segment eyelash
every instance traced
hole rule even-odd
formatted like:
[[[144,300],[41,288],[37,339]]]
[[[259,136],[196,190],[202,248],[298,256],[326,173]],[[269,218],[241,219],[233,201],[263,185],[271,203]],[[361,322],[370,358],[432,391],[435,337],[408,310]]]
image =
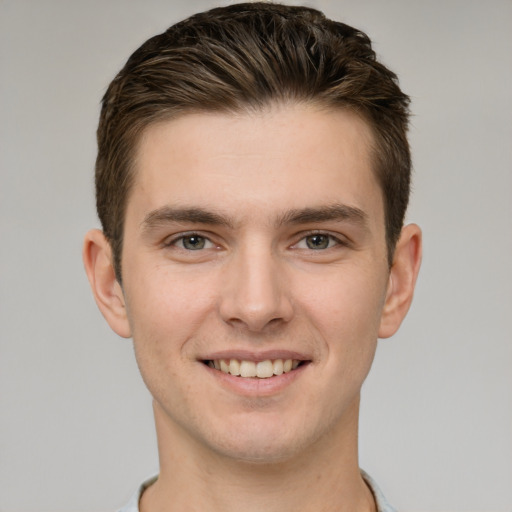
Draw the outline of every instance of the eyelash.
[[[164,244],[165,247],[170,247],[175,246],[182,250],[194,252],[194,249],[188,249],[184,247],[178,247],[178,243],[181,242],[183,243],[186,239],[190,239],[195,237],[203,240],[207,243],[212,244],[212,247],[216,245],[211,241],[209,237],[204,235],[197,232],[190,232],[186,233],[182,233],[178,236],[172,238],[165,241]],[[200,251],[205,248],[201,248],[196,250]]]
[[[319,251],[319,252],[331,249],[337,246],[343,246],[345,247],[349,245],[347,241],[323,231],[309,231],[311,232],[304,233],[298,241],[291,246],[292,248],[304,250]],[[190,232],[186,233],[183,233],[171,239],[164,242],[164,247],[170,247],[175,246],[182,250],[193,252],[195,250],[200,251],[206,248],[202,247],[195,249],[188,249],[185,247],[178,247],[179,241],[183,244],[186,239],[191,239],[195,237],[204,240],[206,244],[210,244],[214,247],[216,246],[209,237],[197,232]],[[298,247],[301,242],[307,243],[307,239],[314,236],[323,237],[327,237],[328,241],[328,246],[324,248]],[[332,241],[335,243],[331,245]],[[209,248],[213,247],[205,247]]]
[[[311,231],[303,234],[297,243],[295,243],[292,247],[302,250],[320,251],[320,252],[335,248],[337,246],[341,246],[345,247],[349,245],[347,241],[342,239],[327,232],[323,231]],[[329,246],[325,248],[318,248],[314,249],[310,247],[301,248],[297,246],[302,242],[307,243],[307,239],[314,236],[323,237],[327,237]],[[332,241],[334,244],[330,245]]]

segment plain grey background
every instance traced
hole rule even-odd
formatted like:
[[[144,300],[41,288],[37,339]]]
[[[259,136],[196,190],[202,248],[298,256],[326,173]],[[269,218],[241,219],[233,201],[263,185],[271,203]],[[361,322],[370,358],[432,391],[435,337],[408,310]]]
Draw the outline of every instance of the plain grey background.
[[[403,88],[411,95],[414,114],[410,135],[415,163],[414,193],[408,217],[424,229],[425,256],[416,295],[410,315],[395,338],[381,341],[372,373],[364,387],[360,439],[361,465],[377,480],[391,501],[402,511],[504,512],[512,509],[512,22],[512,1],[319,0],[307,2],[335,18],[367,31],[383,61],[399,74]],[[0,0],[0,332],[0,512],[114,511],[125,502],[141,480],[158,469],[150,398],[138,375],[130,341],[119,339],[110,331],[93,302],[81,263],[81,243],[86,230],[97,225],[93,195],[95,133],[101,95],[129,55],[146,39],[193,12],[215,5],[210,1],[130,0]]]

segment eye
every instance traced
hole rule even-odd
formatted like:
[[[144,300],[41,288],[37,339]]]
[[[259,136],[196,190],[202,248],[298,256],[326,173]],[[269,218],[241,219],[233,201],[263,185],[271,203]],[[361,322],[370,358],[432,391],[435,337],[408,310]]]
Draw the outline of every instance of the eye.
[[[341,241],[334,236],[323,233],[316,233],[303,237],[298,243],[295,247],[299,249],[322,250],[328,249],[341,244]]]
[[[331,241],[329,236],[324,235],[311,235],[305,238],[306,244],[309,248],[315,250],[328,248]]]
[[[171,245],[173,245],[186,250],[195,251],[213,247],[213,243],[205,237],[201,236],[197,234],[192,234],[183,236],[174,240]]]

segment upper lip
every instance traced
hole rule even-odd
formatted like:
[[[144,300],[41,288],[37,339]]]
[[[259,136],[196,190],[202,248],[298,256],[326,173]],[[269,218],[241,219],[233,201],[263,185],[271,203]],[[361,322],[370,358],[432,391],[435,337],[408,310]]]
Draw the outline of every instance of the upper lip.
[[[218,360],[222,359],[227,360],[232,359],[258,362],[267,360],[271,360],[284,359],[282,360],[292,359],[302,361],[310,361],[311,357],[306,354],[299,352],[287,350],[281,350],[277,349],[261,351],[255,352],[257,351],[229,349],[230,350],[224,350],[212,352],[198,358],[203,361],[214,360]]]

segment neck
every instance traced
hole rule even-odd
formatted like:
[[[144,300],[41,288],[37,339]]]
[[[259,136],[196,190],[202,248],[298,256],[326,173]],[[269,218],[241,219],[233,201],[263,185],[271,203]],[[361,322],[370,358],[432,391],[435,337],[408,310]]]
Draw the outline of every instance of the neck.
[[[160,477],[143,495],[140,505],[141,512],[174,512],[186,510],[192,512],[238,512],[242,509],[246,512],[289,512],[299,510],[303,512],[375,512],[373,496],[361,477],[358,466],[357,445],[358,402],[346,419],[345,425],[337,431],[317,441],[314,445],[287,459],[269,462],[237,460],[212,451],[192,438],[173,422],[155,404],[155,412],[160,462]]]

